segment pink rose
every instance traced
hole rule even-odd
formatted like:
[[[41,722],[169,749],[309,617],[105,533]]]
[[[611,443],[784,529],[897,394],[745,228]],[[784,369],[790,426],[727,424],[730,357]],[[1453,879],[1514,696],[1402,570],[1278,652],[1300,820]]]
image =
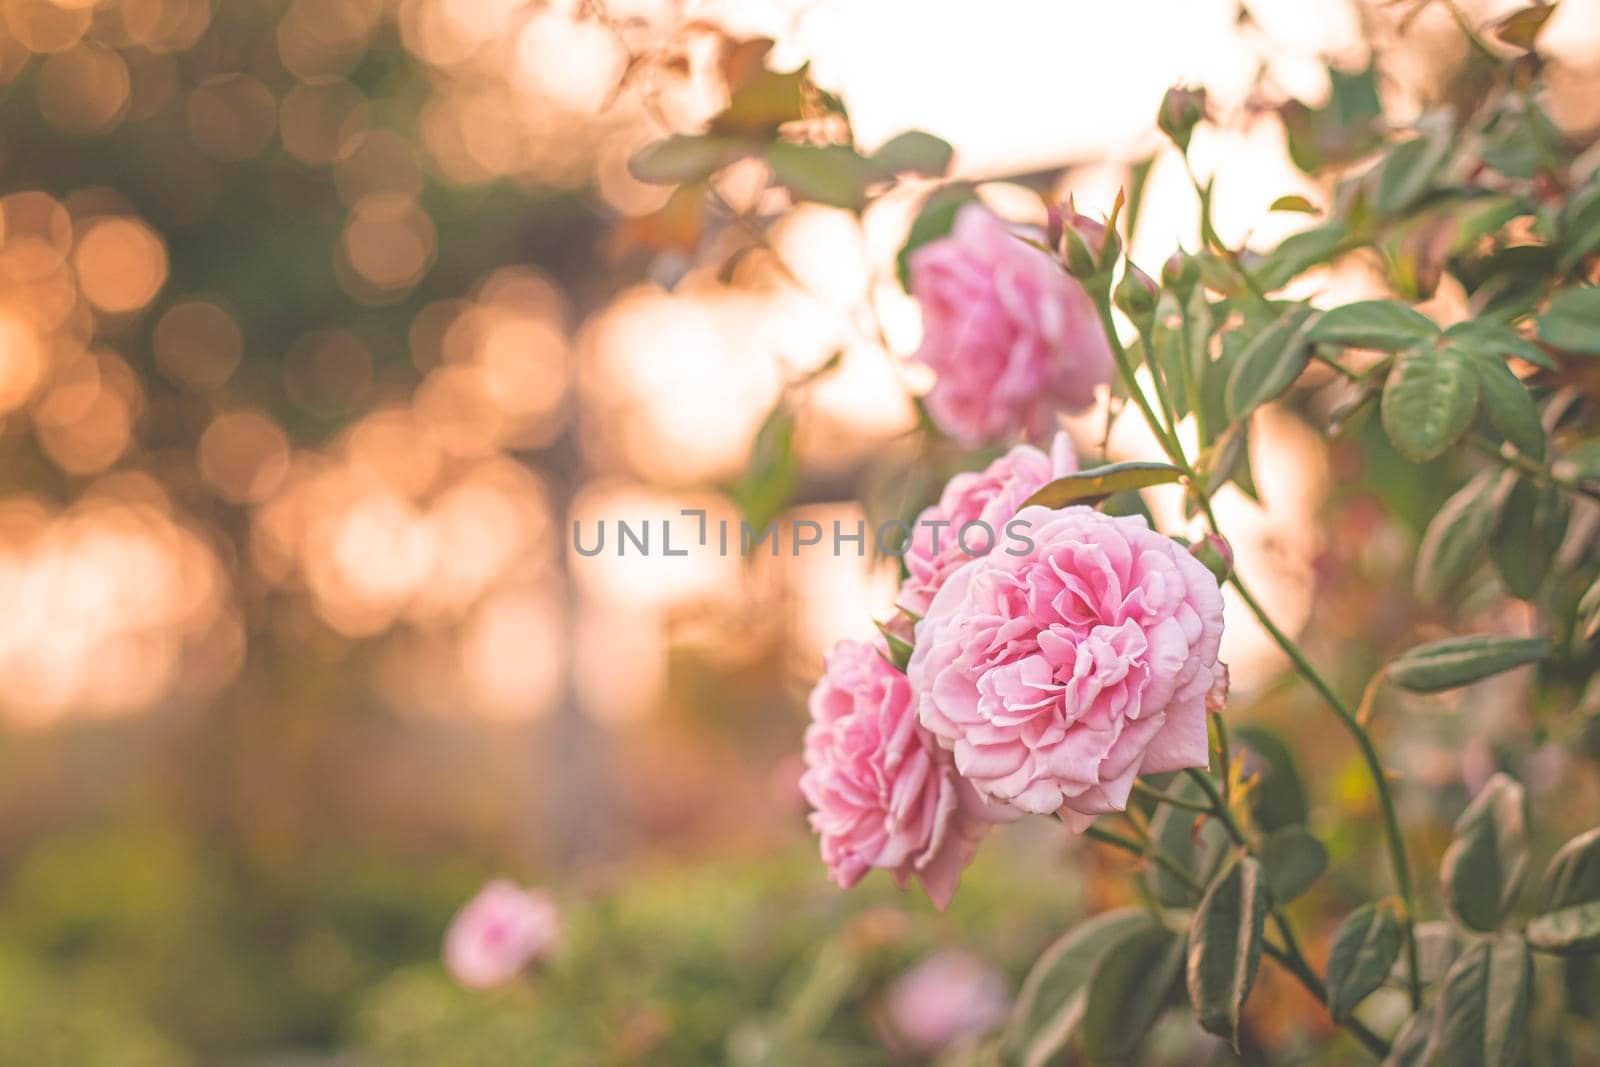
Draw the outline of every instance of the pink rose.
[[[919,721],[953,752],[957,769],[983,795],[1031,813],[1058,813],[1080,831],[1098,814],[1123,810],[1135,776],[1208,765],[1206,702],[1219,673],[1217,654],[1223,627],[1222,598],[1214,575],[1179,544],[1150,529],[1140,517],[1110,517],[1080,505],[1056,510],[1033,506],[1018,513],[1032,547],[1019,543],[973,561],[950,575],[919,625],[907,675],[919,698]]]
[[[970,953],[946,949],[929,957],[898,978],[889,989],[886,1004],[889,1024],[895,1035],[917,1052],[934,1052],[966,1036],[979,1034],[992,1028],[1003,1018],[1008,1006],[1008,991],[1000,974]]]
[[[926,508],[916,519],[904,558],[909,575],[899,590],[899,605],[918,615],[925,614],[941,584],[955,569],[1009,541],[1005,528],[1025,500],[1043,486],[1078,469],[1068,435],[1058,432],[1049,455],[1030,445],[1017,445],[982,471],[957,474],[946,485],[937,504]]]
[[[914,358],[931,368],[938,377],[926,400],[928,411],[941,430],[967,446],[1024,437],[1041,438],[1053,425],[1056,410],[1078,411],[1092,404],[1096,388],[1110,381],[1113,369],[1111,353],[1091,296],[1048,255],[1016,238],[1001,220],[977,204],[962,207],[950,235],[918,247],[908,259],[912,293],[921,304],[925,337]]]
[[[508,880],[500,879],[488,882],[454,917],[444,937],[443,956],[446,968],[459,983],[470,988],[483,989],[508,984],[531,963],[550,954],[559,939],[560,919],[552,899],[535,890],[524,890]]]
[[[915,875],[937,907],[945,908],[954,893],[961,869],[970,861],[990,823],[1010,814],[985,804],[957,774],[952,759],[917,722],[911,688],[905,676],[890,665],[873,645],[842,640],[826,658],[826,671],[811,693],[801,789],[812,808],[811,825],[821,836],[821,853],[834,881],[842,888],[853,887],[872,867],[890,870],[902,887]]]

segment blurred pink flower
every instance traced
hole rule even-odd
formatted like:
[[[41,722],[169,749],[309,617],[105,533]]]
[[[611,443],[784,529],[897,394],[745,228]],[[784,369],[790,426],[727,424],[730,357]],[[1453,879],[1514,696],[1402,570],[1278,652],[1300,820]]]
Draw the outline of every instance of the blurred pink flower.
[[[539,891],[522,889],[507,879],[496,879],[486,884],[454,917],[444,937],[443,956],[446,968],[459,983],[470,988],[483,989],[508,984],[531,963],[550,954],[560,936],[560,919],[553,900]]]
[[[1053,425],[1056,410],[1078,411],[1092,404],[1096,388],[1110,381],[1114,365],[1096,308],[1087,292],[1050,256],[1018,239],[1002,221],[978,204],[962,207],[949,235],[917,248],[909,258],[910,289],[921,305],[924,335],[915,359],[930,367],[938,377],[926,400],[928,411],[941,430],[967,446],[1045,435]]]
[[[805,770],[800,786],[813,810],[809,821],[821,838],[821,855],[834,881],[843,888],[853,887],[872,867],[890,870],[902,887],[916,876],[936,906],[945,908],[954,893],[962,868],[970,861],[990,823],[1011,813],[985,804],[957,774],[951,759],[917,722],[911,688],[903,674],[886,662],[876,646],[841,640],[826,658],[826,670],[809,697],[811,721],[805,736]]]
[[[1058,431],[1048,455],[1032,445],[1017,445],[980,472],[963,472],[952,477],[943,490],[937,503],[923,510],[915,522],[904,558],[909,575],[900,588],[898,603],[918,616],[925,613],[942,583],[957,568],[1007,541],[1005,527],[1028,497],[1048,483],[1078,469],[1069,436]],[[975,523],[969,535],[961,531]]]
[[[895,1036],[918,1052],[934,1052],[961,1038],[988,1031],[1002,1019],[1008,1007],[1008,991],[1000,974],[971,953],[944,949],[914,966],[892,984],[887,995],[887,1018]]]
[[[1031,813],[1060,812],[1067,824],[1080,831],[1098,814],[1123,810],[1135,776],[1208,765],[1206,701],[1219,677],[1217,653],[1223,628],[1223,602],[1215,577],[1181,545],[1150,529],[1140,517],[1111,517],[1080,505],[1056,510],[1035,506],[1017,513],[1034,545],[1020,555],[997,551],[960,568],[945,582],[918,628],[907,675],[919,698],[919,721],[953,752],[957,769],[981,794]]]

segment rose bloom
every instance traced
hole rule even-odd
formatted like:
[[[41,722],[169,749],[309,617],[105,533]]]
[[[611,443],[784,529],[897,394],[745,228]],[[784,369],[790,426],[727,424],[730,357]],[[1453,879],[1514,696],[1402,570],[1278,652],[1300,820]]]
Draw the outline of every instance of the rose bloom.
[[[558,911],[550,898],[537,890],[523,890],[509,880],[499,879],[487,883],[454,917],[444,937],[443,958],[447,969],[460,984],[477,990],[508,984],[531,963],[550,954],[559,939],[560,924]]]
[[[898,605],[918,615],[924,614],[949,574],[975,557],[1009,542],[1005,528],[1026,499],[1049,482],[1077,471],[1076,459],[1068,435],[1058,432],[1048,455],[1031,445],[1017,445],[982,471],[956,474],[945,486],[938,502],[922,511],[913,526],[904,559],[909,574],[899,591]],[[963,535],[963,529],[974,523],[969,532]]]
[[[961,207],[949,236],[919,246],[909,257],[910,288],[922,308],[923,340],[914,357],[938,375],[925,403],[932,418],[942,431],[967,446],[1026,437],[1038,439],[1050,431],[1057,410],[1078,411],[1092,404],[1097,386],[1110,382],[1114,362],[1091,296],[1052,257],[1018,239],[1002,221],[978,204]]]
[[[1214,575],[1182,546],[1153,530],[1139,517],[1110,517],[1082,505],[1053,510],[1033,505],[1017,513],[1032,544],[1007,546],[962,567],[947,579],[917,627],[908,676],[919,697],[919,721],[953,752],[957,769],[981,794],[1029,813],[1058,813],[1080,832],[1097,814],[1124,809],[1135,776],[1209,765],[1206,705],[1222,669],[1216,658],[1223,628],[1223,601]]]
[[[928,957],[896,980],[888,991],[886,1005],[888,1022],[895,1036],[918,1052],[934,1052],[962,1038],[986,1032],[1002,1020],[1008,1006],[1008,992],[1003,978],[991,967],[967,951],[945,950]]]
[[[839,887],[851,888],[873,867],[891,871],[902,888],[915,876],[938,908],[945,908],[954,893],[962,868],[970,861],[990,824],[1011,814],[986,803],[957,775],[952,759],[918,723],[910,685],[905,675],[888,663],[874,645],[841,640],[826,658],[826,671],[811,693],[804,753],[806,768],[799,785],[812,809],[810,824],[821,837],[821,856]]]

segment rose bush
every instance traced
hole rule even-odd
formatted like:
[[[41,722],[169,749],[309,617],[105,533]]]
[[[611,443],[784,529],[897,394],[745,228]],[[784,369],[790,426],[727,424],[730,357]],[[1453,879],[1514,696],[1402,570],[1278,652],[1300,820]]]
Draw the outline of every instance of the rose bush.
[[[1165,154],[1127,167],[1128,188],[1095,219],[1056,199],[1068,175],[1017,175],[1002,188],[950,176],[951,147],[913,130],[867,153],[856,145],[844,110],[798,111],[763,140],[729,144],[726,122],[673,142],[674,160],[708,159],[695,180],[715,174],[730,153],[767,160],[772,191],[866,216],[882,196],[921,200],[895,267],[922,314],[922,343],[910,358],[933,372],[911,458],[862,482],[865,508],[917,520],[881,645],[834,653],[813,696],[807,741],[814,823],[836,882],[853,885],[874,865],[905,879],[932,858],[959,867],[972,849],[946,850],[930,812],[965,810],[941,797],[972,796],[976,812],[1053,815],[1102,847],[1137,859],[1134,888],[1042,949],[1010,1015],[973,1063],[1274,1062],[1274,1052],[1340,1065],[1363,1057],[1397,1067],[1582,1063],[1590,1053],[1600,919],[1600,828],[1579,832],[1551,854],[1539,894],[1526,892],[1534,846],[1523,778],[1593,753],[1600,582],[1594,511],[1600,499],[1600,408],[1591,364],[1600,346],[1600,166],[1592,129],[1548,106],[1557,61],[1540,50],[1555,4],[1532,4],[1478,26],[1464,6],[1416,3],[1400,18],[1400,36],[1432,7],[1467,41],[1460,70],[1397,94],[1381,53],[1361,72],[1328,68],[1326,102],[1277,99],[1267,83],[1229,118],[1236,135],[1273,122],[1303,179],[1271,205],[1306,221],[1273,248],[1222,236],[1212,211],[1217,189],[1188,153],[1214,117],[1203,89],[1174,88],[1154,116]],[[1400,536],[1368,558],[1331,536],[1329,558],[1347,568],[1393,567],[1392,599],[1371,631],[1334,633],[1359,677],[1328,672],[1253,592],[1257,558],[1236,569],[1216,500],[1226,493],[1272,508],[1254,478],[1252,440],[1265,407],[1327,437],[1347,492],[1370,502]],[[1301,681],[1292,710],[1343,734],[1348,760],[1317,793],[1299,775],[1296,738],[1275,735],[1234,700],[1220,660],[1225,584],[1231,619],[1257,627]],[[1497,708],[1512,696],[1500,747],[1469,735],[1470,766],[1442,790],[1391,724],[1434,693],[1458,713],[1490,678]],[[1197,208],[1190,245],[1144,271],[1127,256],[1151,171],[1187,176]],[[1278,1041],[1252,1019],[1264,958],[1318,1006],[1318,1022]],[[1105,425],[1083,468],[1025,444],[996,459],[980,447],[1042,441],[1067,414],[1093,409]],[[1233,1054],[1193,1038],[1178,1057],[1145,1052],[1176,1002]],[[891,490],[928,483],[929,457],[965,451],[969,470],[910,506]],[[1142,422],[1151,453],[1115,463],[1106,444],[1122,419]],[[1051,185],[1036,209],[1043,237],[1005,221],[991,208]],[[1020,523],[1026,542],[960,546],[951,531]],[[1460,813],[1448,843],[1418,825],[1427,808]],[[1157,526],[1143,491],[1158,485],[1183,503]],[[1595,817],[1551,810],[1567,835]],[[941,904],[953,882],[942,863],[932,889]],[[1073,849],[1070,863],[1104,863],[1108,856]],[[751,478],[793,479],[793,464]],[[1318,909],[1288,907],[1314,893]]]

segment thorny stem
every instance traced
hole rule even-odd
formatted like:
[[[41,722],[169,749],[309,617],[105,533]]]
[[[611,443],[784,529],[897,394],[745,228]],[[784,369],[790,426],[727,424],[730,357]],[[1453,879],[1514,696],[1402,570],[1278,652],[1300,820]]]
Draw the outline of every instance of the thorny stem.
[[[1357,745],[1368,772],[1384,818],[1385,833],[1397,894],[1402,904],[1410,999],[1414,1011],[1422,1006],[1422,985],[1415,929],[1416,911],[1405,845],[1387,773],[1367,730],[1299,647],[1273,620],[1235,571],[1230,580],[1241,599],[1302,676],[1333,711]],[[1150,428],[1162,442],[1173,464],[1184,472],[1190,493],[1194,496],[1211,530],[1222,534],[1203,481],[1183,454],[1175,433],[1162,425],[1133,379],[1128,356],[1114,327],[1106,294],[1095,295],[1113,357]],[[1219,794],[1214,802],[1236,842],[1244,841]],[[1204,774],[1196,777],[1211,794],[1216,788]]]

